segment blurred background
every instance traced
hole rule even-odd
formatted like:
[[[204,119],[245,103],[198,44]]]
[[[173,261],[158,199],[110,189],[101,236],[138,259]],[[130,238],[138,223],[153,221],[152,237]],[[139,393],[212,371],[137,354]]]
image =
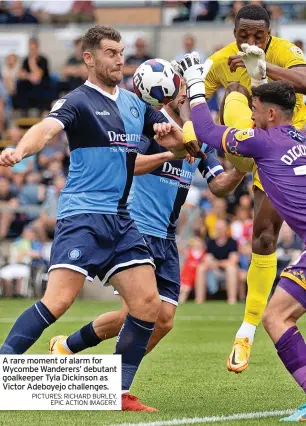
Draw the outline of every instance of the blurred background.
[[[69,1],[14,1],[0,1],[0,149],[16,146],[25,131],[46,115],[55,100],[82,84],[87,77],[81,54],[81,37],[89,27],[98,24],[114,26],[121,31],[126,47],[126,62],[122,87],[132,91],[132,76],[139,64],[150,58],[179,59],[186,53],[195,50],[199,51],[203,60],[233,40],[233,25],[236,13],[247,2],[239,1]],[[69,163],[69,151],[66,136],[64,131],[37,155],[23,160],[12,169],[0,168],[0,297],[39,297],[45,289],[50,249],[55,228],[58,197],[65,184]],[[201,304],[210,299],[221,299],[229,303],[244,302],[246,293],[246,276],[251,256],[252,214],[252,175],[247,176],[235,192],[223,199],[217,199],[209,192],[205,181],[200,174],[195,177],[179,221],[177,238],[181,260],[182,303],[190,299]],[[272,34],[292,41],[303,50],[306,42],[306,2],[250,1],[265,6],[272,20]],[[302,244],[288,226],[284,224],[278,246],[278,271],[297,258],[302,250]],[[97,279],[94,284],[86,285],[80,297],[114,298],[112,289],[102,289]],[[221,90],[210,102],[210,107],[217,121],[219,104],[223,94]],[[230,258],[230,269],[210,268],[211,260],[215,263]],[[219,158],[226,170],[232,167],[223,157]],[[229,301],[226,293],[232,294]]]

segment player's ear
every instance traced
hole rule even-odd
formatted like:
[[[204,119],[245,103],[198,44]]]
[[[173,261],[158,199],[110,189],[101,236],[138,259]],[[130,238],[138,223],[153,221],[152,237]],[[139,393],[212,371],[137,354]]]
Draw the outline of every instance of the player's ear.
[[[88,51],[83,53],[83,58],[85,63],[88,67],[92,67],[94,64],[94,58],[92,52],[91,52]]]
[[[269,108],[268,113],[268,121],[270,122],[274,122],[276,118],[276,110],[273,108]]]

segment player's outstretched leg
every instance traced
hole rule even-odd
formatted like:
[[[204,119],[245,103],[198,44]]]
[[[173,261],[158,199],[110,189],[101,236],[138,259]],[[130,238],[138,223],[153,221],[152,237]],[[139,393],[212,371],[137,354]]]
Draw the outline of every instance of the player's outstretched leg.
[[[228,359],[227,364],[228,370],[237,373],[244,371],[248,366],[250,354],[257,326],[259,325],[269,297],[276,275],[277,260],[276,255],[276,248],[279,232],[283,221],[272,205],[264,192],[255,187],[254,190],[254,222],[252,248],[252,259],[247,278],[248,293],[247,295],[244,320],[236,335],[232,351]]]
[[[32,346],[41,335],[43,331],[58,319],[72,304],[84,284],[84,275],[75,271],[67,269],[56,269],[51,271],[46,292],[41,301],[37,302],[20,315],[10,331],[5,341],[0,349],[0,354],[23,354]]]
[[[119,272],[110,279],[110,282],[127,304],[129,313],[119,333],[116,344],[116,349],[115,354],[122,354],[122,409],[129,411],[158,411],[155,409],[144,405],[135,397],[129,393],[130,388],[139,366],[146,352],[147,346],[154,329],[155,322],[159,314],[161,303],[159,294],[157,290],[155,275],[152,266],[146,265],[135,267]]]
[[[121,298],[122,302],[122,308],[118,311],[108,312],[101,315],[92,322],[88,324],[69,336],[56,336],[51,339],[49,345],[49,353],[54,355],[63,354],[67,355],[80,352],[88,348],[93,347],[104,341],[117,336],[126,318],[128,312],[128,308],[125,302]]]
[[[122,306],[121,310],[102,314],[95,320],[72,334],[68,337],[62,335],[53,337],[50,341],[49,346],[49,353],[54,355],[63,354],[68,355],[82,351],[90,347],[96,346],[103,341],[117,336],[126,318],[128,311],[127,305],[121,297],[122,302]],[[170,332],[173,327],[173,322],[177,305],[163,301],[161,307],[158,317],[156,321],[154,330],[151,336],[146,351],[147,355],[159,342],[164,337]]]
[[[306,344],[301,334],[296,325],[297,320],[306,312],[306,290],[296,282],[284,276],[280,282],[263,316],[263,325],[274,343],[279,357],[288,371],[305,393],[306,391]],[[280,420],[293,422],[302,421],[306,421],[306,404],[302,405],[297,411],[290,416]]]

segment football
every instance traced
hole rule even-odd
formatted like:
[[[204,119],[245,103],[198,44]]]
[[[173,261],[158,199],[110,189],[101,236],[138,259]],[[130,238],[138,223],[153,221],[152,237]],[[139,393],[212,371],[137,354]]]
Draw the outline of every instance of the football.
[[[134,90],[137,96],[145,102],[154,106],[159,106],[166,105],[176,97],[180,88],[180,76],[176,74],[171,64],[165,60],[157,58],[148,60],[141,64],[137,69],[134,75],[133,80]]]

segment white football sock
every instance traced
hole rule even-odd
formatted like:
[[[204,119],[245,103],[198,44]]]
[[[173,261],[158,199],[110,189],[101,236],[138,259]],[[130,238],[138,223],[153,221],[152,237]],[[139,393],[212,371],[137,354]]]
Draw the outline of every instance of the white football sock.
[[[65,339],[62,343],[62,345],[65,349],[66,350],[72,354],[73,354],[73,353],[69,347],[67,343],[67,339]]]
[[[236,338],[243,338],[248,337],[252,345],[254,338],[257,327],[256,326],[244,321],[238,331],[236,335]]]

